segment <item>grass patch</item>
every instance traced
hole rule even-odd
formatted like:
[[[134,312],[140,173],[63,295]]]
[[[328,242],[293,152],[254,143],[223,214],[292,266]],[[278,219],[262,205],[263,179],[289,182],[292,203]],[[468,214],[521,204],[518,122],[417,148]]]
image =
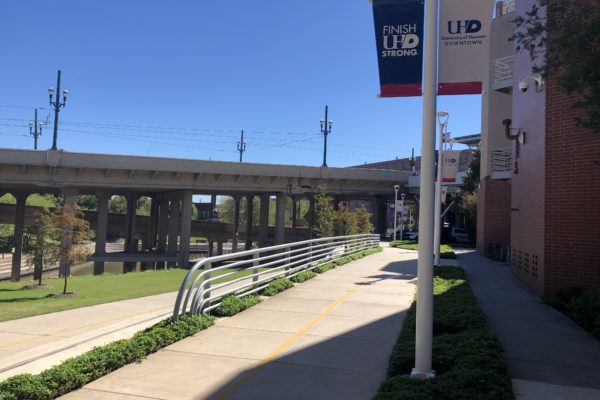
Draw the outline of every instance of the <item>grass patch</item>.
[[[324,273],[336,267],[336,265],[335,264],[331,262],[329,262],[319,265],[312,270],[314,272],[318,274]]]
[[[150,271],[122,274],[107,274],[99,276],[74,276],[69,278],[69,291],[76,292],[79,297],[71,298],[47,298],[48,295],[58,293],[62,288],[62,279],[44,279],[43,283],[54,287],[43,289],[23,289],[27,285],[37,283],[33,281],[9,282],[0,282],[0,321],[9,320],[111,302],[159,294],[178,290],[185,275],[189,271],[182,269],[173,269],[164,271]]]
[[[69,359],[58,365],[44,371],[37,375],[23,374],[12,377],[0,383],[0,399],[7,400],[21,400],[26,399],[47,400],[57,398],[107,374],[127,364],[141,360],[151,353],[213,325],[215,318],[208,316],[184,316],[175,325],[168,319],[161,322],[143,331],[136,333],[131,339],[121,340],[103,346],[97,347],[79,356]]]
[[[314,272],[310,271],[303,271],[289,279],[295,283],[301,283],[311,279],[317,276],[318,275]]]
[[[600,340],[600,289],[588,289],[572,288],[559,291],[547,297],[546,302],[569,317],[584,329],[592,334],[596,339]]]
[[[269,283],[269,285],[263,290],[262,294],[269,296],[273,296],[290,288],[294,286],[293,282],[290,279],[282,277],[283,278],[278,278]]]
[[[407,240],[399,240],[395,242],[390,242],[390,246],[395,248],[409,250],[413,250],[418,251],[418,242]],[[454,251],[453,247],[447,244],[441,244],[440,249],[440,258],[445,259],[456,259],[456,255]]]
[[[376,395],[376,400],[402,399],[419,400],[423,399],[468,400],[514,400],[510,378],[507,373],[500,345],[487,328],[484,316],[478,307],[469,287],[464,270],[453,267],[436,267],[434,276],[433,368],[437,375],[435,379],[423,380],[415,380],[408,377],[414,364],[415,332],[415,303],[412,304],[403,323],[403,327],[390,357],[387,380],[382,383]]]
[[[255,295],[251,295],[245,296],[240,298],[232,294],[223,297],[220,304],[213,312],[214,315],[219,317],[232,316],[263,301],[259,296]]]

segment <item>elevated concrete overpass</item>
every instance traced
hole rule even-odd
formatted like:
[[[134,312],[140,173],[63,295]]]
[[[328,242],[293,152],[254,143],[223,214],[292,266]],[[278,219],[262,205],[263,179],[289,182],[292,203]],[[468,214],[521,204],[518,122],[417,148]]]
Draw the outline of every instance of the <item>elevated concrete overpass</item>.
[[[404,188],[408,182],[408,173],[399,171],[361,168],[337,168],[251,163],[80,153],[52,150],[38,151],[34,150],[0,149],[0,195],[11,193],[18,200],[13,214],[15,229],[15,255],[13,259],[13,279],[18,279],[21,258],[22,236],[26,212],[25,201],[30,193],[51,193],[63,195],[67,204],[74,202],[76,194],[94,194],[99,200],[97,215],[90,219],[97,235],[95,252],[92,258],[95,262],[95,273],[103,273],[104,261],[116,261],[114,253],[109,256],[105,252],[107,230],[109,222],[108,201],[112,195],[124,195],[128,202],[128,212],[124,219],[125,251],[121,256],[125,271],[132,267],[132,260],[157,263],[159,267],[168,262],[186,266],[189,259],[190,235],[200,224],[191,220],[192,196],[198,194],[215,196],[228,195],[236,201],[234,222],[231,228],[213,225],[207,226],[207,230],[215,229],[217,249],[222,248],[223,238],[229,233],[233,242],[233,252],[237,250],[240,231],[244,233],[246,248],[252,247],[254,240],[261,246],[303,238],[294,221],[291,230],[285,228],[285,204],[288,196],[293,199],[294,211],[298,200],[312,198],[322,184],[338,200],[361,200],[369,202],[377,232],[385,230],[385,201],[393,197],[393,186],[397,184]],[[254,228],[252,219],[245,221],[245,229],[239,229],[239,211],[240,199],[245,196],[251,206],[254,196],[260,196],[260,224]],[[136,201],[141,196],[148,196],[152,199],[150,216],[142,222],[136,215]],[[269,227],[268,219],[270,196],[276,196],[275,227]],[[68,273],[68,266],[63,266],[62,273]],[[139,240],[144,251],[139,253]]]

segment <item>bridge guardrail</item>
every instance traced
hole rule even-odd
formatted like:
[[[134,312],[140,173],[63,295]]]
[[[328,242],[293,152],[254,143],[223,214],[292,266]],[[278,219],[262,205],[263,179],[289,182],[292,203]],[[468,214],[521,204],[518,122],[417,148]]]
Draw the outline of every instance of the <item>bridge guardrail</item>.
[[[175,304],[173,314],[174,322],[182,315],[204,314],[218,307],[223,297],[231,294],[241,297],[256,293],[267,287],[272,280],[282,277],[292,277],[305,270],[311,270],[323,263],[379,245],[379,234],[361,234],[359,235],[343,236],[315,239],[273,246],[206,258],[195,263],[185,277],[180,287]]]

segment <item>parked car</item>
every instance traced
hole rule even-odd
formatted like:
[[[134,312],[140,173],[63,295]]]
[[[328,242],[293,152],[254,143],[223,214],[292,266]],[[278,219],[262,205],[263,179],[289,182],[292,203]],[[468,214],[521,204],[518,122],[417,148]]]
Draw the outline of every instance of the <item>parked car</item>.
[[[470,241],[468,233],[463,229],[459,228],[452,228],[451,234],[450,235],[451,241],[456,242],[462,242],[469,243]]]
[[[418,241],[418,230],[414,229],[406,231],[403,232],[402,240],[411,240]]]

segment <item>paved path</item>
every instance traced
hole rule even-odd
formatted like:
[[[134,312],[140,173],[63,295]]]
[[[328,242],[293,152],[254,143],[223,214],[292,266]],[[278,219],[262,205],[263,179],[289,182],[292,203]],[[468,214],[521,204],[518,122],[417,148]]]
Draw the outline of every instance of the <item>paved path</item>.
[[[504,356],[507,362],[514,389],[518,399],[529,400],[600,400],[600,342],[594,338],[562,314],[544,303],[512,277],[508,267],[489,260],[473,252],[467,252],[458,255],[458,262],[467,272],[474,293],[481,309],[487,315],[489,326],[501,342],[505,351]]]
[[[157,295],[86,307],[9,321],[0,322],[0,381],[19,373],[37,373],[66,359],[82,353],[94,347],[120,339],[130,337],[135,333],[171,315],[176,292]]]
[[[141,363],[129,365],[87,385],[82,389],[67,395],[63,399],[122,399],[126,400],[145,399],[328,399],[370,399],[385,376],[389,355],[399,332],[406,311],[412,300],[415,288],[416,261],[414,253],[385,247],[385,251],[337,268],[266,300],[262,303],[233,317],[220,319],[215,326],[153,354]]]

